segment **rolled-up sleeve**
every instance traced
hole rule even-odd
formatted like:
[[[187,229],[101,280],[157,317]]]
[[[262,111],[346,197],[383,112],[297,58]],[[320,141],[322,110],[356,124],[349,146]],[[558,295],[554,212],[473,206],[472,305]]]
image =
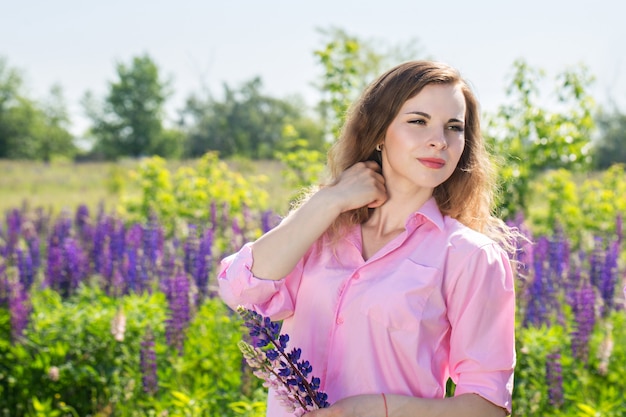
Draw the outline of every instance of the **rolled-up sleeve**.
[[[217,278],[218,278],[219,293],[224,302],[232,308],[242,305],[274,320],[281,320],[291,315],[294,309],[294,301],[300,281],[301,262],[287,277],[280,280],[272,280],[262,279],[254,276],[251,270],[253,263],[253,256],[250,242],[242,247],[240,251],[225,258],[220,262]]]
[[[459,270],[456,281],[447,297],[448,309],[448,316],[451,326],[449,367],[451,377],[456,384],[455,395],[474,393],[511,412],[514,367],[516,359],[515,354],[515,299],[514,280],[510,262],[505,252],[494,244],[484,246],[470,254]]]

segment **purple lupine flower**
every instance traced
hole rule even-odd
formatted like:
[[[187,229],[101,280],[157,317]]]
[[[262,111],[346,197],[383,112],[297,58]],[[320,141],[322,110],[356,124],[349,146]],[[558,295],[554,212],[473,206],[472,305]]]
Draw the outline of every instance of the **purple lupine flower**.
[[[6,271],[6,267],[5,263],[0,263],[0,306],[3,306],[8,301],[9,295],[9,289],[10,287],[8,277]]]
[[[558,297],[556,296],[557,292],[565,287],[565,278],[570,268],[570,256],[569,243],[563,233],[562,229],[558,228],[554,240],[550,241],[548,255],[548,264],[546,284],[547,294],[546,301],[550,312],[555,312],[559,323],[564,325],[565,319]]]
[[[79,231],[83,229],[89,222],[89,210],[87,206],[83,204],[80,204],[76,211],[74,224]]]
[[[126,281],[125,281],[123,273],[120,270],[120,266],[116,265],[113,266],[108,294],[113,297],[120,297],[127,293]]]
[[[600,294],[603,300],[603,317],[607,317],[615,305],[615,289],[617,285],[618,277],[619,244],[617,240],[610,244],[608,249],[605,253],[605,257],[601,272],[601,277],[599,285]]]
[[[0,257],[2,258],[6,258],[7,256],[7,248],[6,244],[2,244],[7,240],[5,236],[4,235],[3,226],[1,222],[0,225]]]
[[[90,254],[91,259],[93,263],[93,268],[96,273],[102,273],[102,262],[101,256],[104,245],[105,237],[105,229],[103,225],[105,221],[101,218],[99,218],[96,223],[95,230],[93,235],[93,239],[92,250]]]
[[[30,253],[28,250],[24,251],[18,247],[16,250],[18,262],[19,279],[23,286],[25,290],[28,290],[31,286],[34,280],[35,271]]]
[[[93,245],[94,239],[95,229],[90,221],[89,214],[89,208],[85,205],[80,205],[76,211],[74,223],[78,239],[79,239],[84,252],[90,253],[89,245]]]
[[[560,227],[557,232],[554,240],[550,242],[549,249],[549,254],[548,258],[549,264],[556,275],[553,284],[560,284],[564,277],[564,272],[569,269],[569,262],[570,256],[569,243],[563,233],[563,231]]]
[[[573,263],[575,264],[570,267],[567,280],[565,281],[564,290],[565,301],[570,305],[574,305],[577,297],[578,291],[582,284],[582,265],[585,260],[585,253],[581,250],[578,254],[578,261]]]
[[[190,319],[189,282],[186,275],[180,271],[167,281],[165,292],[168,301],[169,309],[168,318],[166,322],[166,334],[169,345],[173,347],[178,351],[179,355],[183,354],[185,331],[189,323]]]
[[[122,263],[123,267],[123,274],[126,281],[126,289],[129,291],[139,292],[138,274],[137,255],[137,250],[133,247],[127,245],[125,255]]]
[[[301,349],[294,348],[287,352],[289,336],[285,334],[280,334],[280,324],[251,310],[240,307],[236,310],[244,320],[244,324],[249,330],[249,334],[255,341],[253,347],[242,340],[238,345],[250,367],[255,368],[254,375],[264,380],[266,386],[273,388],[281,404],[289,411],[299,416],[309,411],[330,406],[327,395],[319,390],[321,381],[312,375],[312,367],[308,361],[301,359]]]
[[[594,239],[594,244],[593,249],[589,257],[589,271],[590,281],[592,285],[598,288],[600,287],[602,278],[604,244],[602,238],[597,235]]]
[[[575,317],[574,322],[575,330],[571,333],[572,351],[574,357],[587,364],[589,349],[589,340],[595,324],[595,295],[594,288],[591,284],[586,282],[581,287],[577,292],[572,309]]]
[[[66,239],[70,239],[71,225],[71,221],[64,212],[55,223],[52,231],[48,237],[47,261],[44,285],[59,291],[64,296],[69,295],[72,287],[70,280],[67,262],[68,261],[67,250],[64,246]],[[76,268],[76,264],[72,264],[71,268]],[[72,253],[72,261],[75,260]]]
[[[154,395],[158,389],[157,362],[155,347],[154,336],[150,328],[148,329],[141,343],[140,358],[140,364],[142,372],[142,383],[144,392],[150,395]]]
[[[103,276],[109,288],[112,286],[115,264],[113,260],[107,238],[103,244],[102,249],[100,253],[96,255],[97,260],[100,265],[98,272]]]
[[[91,252],[90,256],[94,266],[93,267],[95,272],[99,273],[109,279],[111,269],[110,265],[114,259],[111,257],[110,242],[113,228],[112,219],[109,217],[101,213],[98,218],[93,235],[93,242],[91,246]],[[105,258],[103,255],[105,250],[107,254]]]
[[[184,260],[183,261],[184,271],[188,274],[193,276],[194,271],[194,267],[198,256],[199,245],[197,237],[197,229],[195,225],[191,224],[187,226],[189,230],[187,238],[183,245]]]
[[[261,228],[263,233],[267,232],[274,228],[280,221],[280,217],[270,210],[265,210],[261,215]]]
[[[205,230],[205,231],[200,243],[193,276],[198,290],[198,303],[208,294],[208,281],[213,261],[212,249],[214,237],[213,230],[209,228]]]
[[[136,223],[129,227],[125,234],[125,246],[128,247],[138,248],[142,247],[144,230],[141,224]]]
[[[22,215],[18,209],[13,209],[8,211],[6,215],[7,230],[6,233],[6,241],[5,245],[4,256],[8,258],[13,254],[21,234],[22,224]]]
[[[513,253],[509,253],[509,257],[513,260],[516,270],[516,276],[519,280],[519,284],[518,298],[523,294],[529,293],[527,287],[531,281],[531,274],[533,263],[533,237],[531,231],[526,225],[523,213],[519,212],[514,219],[506,221],[508,228],[517,229],[519,234],[513,243]],[[521,299],[518,305],[522,305]]]
[[[122,220],[116,219],[118,220],[113,220],[109,243],[111,254],[113,261],[121,262],[124,256],[126,243],[125,239],[126,237],[126,233],[125,226]]]
[[[15,280],[10,282],[10,284],[8,305],[9,305],[11,328],[11,337],[14,342],[18,341],[22,336],[27,326],[30,312],[30,308],[28,304],[28,295],[19,281]]]
[[[564,400],[563,377],[562,373],[561,356],[561,352],[554,352],[547,355],[546,360],[546,383],[548,390],[549,403],[555,408],[560,408],[563,404]]]
[[[139,259],[139,251],[143,244],[143,227],[139,224],[134,224],[127,230],[125,238],[125,252],[123,260],[123,270],[127,283],[127,289],[130,291],[140,292],[143,288],[143,280],[140,276],[141,262]]]
[[[60,287],[64,279],[63,276],[64,272],[63,255],[63,249],[55,244],[48,246],[44,286],[55,289]]]
[[[33,231],[32,233],[28,233],[25,237],[33,269],[35,273],[38,271],[41,266],[41,249],[39,236]]]
[[[233,216],[231,230],[232,230],[231,247],[231,251],[235,252],[240,249],[243,244],[245,239],[242,230],[239,225],[237,218]]]
[[[53,245],[60,246],[65,239],[71,236],[72,221],[65,211],[57,220],[53,226],[53,230],[50,236],[50,241]]]
[[[151,217],[144,231],[143,238],[143,250],[144,256],[147,260],[151,268],[154,269],[158,263],[161,257],[163,249],[163,231],[162,229],[154,217]]]
[[[80,247],[74,238],[67,238],[63,243],[63,263],[65,268],[63,276],[64,280],[61,284],[61,293],[65,295],[70,295],[76,290],[81,282],[83,282],[86,277],[86,267],[85,263],[86,259]]]
[[[176,253],[176,249],[174,246],[174,242],[170,241],[167,245],[164,245],[163,256],[161,266],[158,271],[159,281],[160,282],[164,283],[165,287],[167,287],[168,280],[176,273],[177,258]]]
[[[149,262],[146,258],[146,256],[142,256],[138,262],[138,276],[137,278],[139,291],[147,291],[151,293],[150,278],[151,274],[149,273],[155,269],[155,268],[149,266]]]
[[[542,237],[537,240],[534,251],[533,262],[534,278],[528,289],[528,304],[526,307],[523,323],[524,327],[531,325],[538,326],[549,322],[547,307],[550,303],[548,302],[551,295],[548,291],[546,281],[546,272],[544,267],[544,263],[546,259],[549,245],[549,241],[546,237]]]

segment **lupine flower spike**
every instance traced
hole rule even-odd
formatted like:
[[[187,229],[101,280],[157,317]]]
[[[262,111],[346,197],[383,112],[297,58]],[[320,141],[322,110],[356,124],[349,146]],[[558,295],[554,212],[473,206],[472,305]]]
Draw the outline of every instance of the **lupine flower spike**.
[[[320,379],[311,375],[312,367],[308,361],[300,359],[302,350],[296,347],[287,352],[287,345],[290,337],[286,334],[280,334],[280,324],[255,312],[240,306],[237,311],[243,319],[255,346],[251,345],[242,340],[238,344],[248,365],[254,369],[254,375],[265,381],[264,386],[274,389],[281,404],[287,410],[297,416],[301,416],[307,412],[321,408],[326,408],[330,406],[327,400],[327,394],[319,390],[320,384]]]

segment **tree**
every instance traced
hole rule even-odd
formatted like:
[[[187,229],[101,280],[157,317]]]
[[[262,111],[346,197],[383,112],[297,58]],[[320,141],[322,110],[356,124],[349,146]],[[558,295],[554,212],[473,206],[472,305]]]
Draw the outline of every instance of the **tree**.
[[[36,154],[39,159],[49,162],[54,155],[74,156],[77,151],[74,141],[74,137],[69,131],[70,120],[62,89],[59,85],[55,85],[51,88],[49,99],[42,104],[41,113],[43,116],[43,122],[41,128],[41,135],[40,139],[36,141]]]
[[[598,169],[605,169],[617,163],[626,164],[626,114],[620,112],[616,108],[611,111],[599,111],[596,117],[596,121],[599,131],[598,139],[594,144],[594,166]]]
[[[192,95],[188,100],[183,115],[183,122],[188,132],[188,147],[185,155],[192,157],[198,157],[209,151],[218,151],[221,157],[236,155],[255,159],[264,158],[273,158],[275,151],[284,147],[283,129],[287,125],[294,125],[312,148],[320,148],[324,141],[318,125],[303,115],[304,105],[292,101],[275,98],[262,93],[262,80],[257,77],[246,82],[238,89],[234,89],[225,84],[222,102],[209,96],[205,100]]]
[[[9,67],[5,59],[0,58],[0,158],[21,159],[37,159],[48,161],[54,156],[59,155],[71,157],[76,153],[73,136],[69,131],[69,119],[61,86],[52,86],[49,100],[39,103],[30,99],[23,94],[23,80],[19,71]]]
[[[163,124],[165,102],[170,95],[169,84],[160,78],[158,65],[147,55],[133,57],[131,64],[118,63],[116,67],[118,80],[109,84],[109,92],[102,105],[98,105],[90,92],[86,94],[83,103],[92,122],[91,133],[95,139],[94,153],[101,154],[108,159],[114,159],[123,156],[137,157],[146,155],[175,156],[178,151],[176,144],[179,136],[164,131]]]
[[[318,110],[326,127],[326,134],[333,140],[338,137],[350,104],[355,101],[364,89],[373,79],[392,66],[421,55],[417,47],[419,42],[414,39],[403,45],[390,46],[375,40],[366,41],[337,28],[319,29],[324,39],[324,46],[314,52],[323,69],[317,86],[323,97],[318,106]]]
[[[503,191],[499,209],[501,217],[508,218],[527,207],[530,190],[530,182],[545,170],[562,168],[574,171],[584,171],[590,168],[591,160],[591,139],[594,128],[592,113],[594,109],[594,102],[587,90],[593,80],[586,68],[582,66],[562,72],[556,76],[556,103],[552,104],[552,110],[545,105],[546,98],[540,95],[539,86],[545,76],[543,71],[532,68],[523,60],[518,60],[513,63],[514,71],[507,93],[512,100],[510,104],[501,105],[495,115],[490,115],[486,132],[487,141],[493,149],[494,154],[499,157],[500,173]]]

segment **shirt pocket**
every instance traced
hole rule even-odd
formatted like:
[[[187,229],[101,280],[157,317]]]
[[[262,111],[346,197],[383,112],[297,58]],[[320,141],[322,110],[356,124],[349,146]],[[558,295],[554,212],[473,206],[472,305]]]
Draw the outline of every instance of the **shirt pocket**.
[[[417,264],[409,259],[405,259],[396,267],[382,278],[373,283],[367,282],[368,288],[364,291],[360,305],[360,312],[366,315],[368,320],[382,325],[392,330],[414,331],[418,329],[433,291],[439,286],[440,272],[437,268]]]

